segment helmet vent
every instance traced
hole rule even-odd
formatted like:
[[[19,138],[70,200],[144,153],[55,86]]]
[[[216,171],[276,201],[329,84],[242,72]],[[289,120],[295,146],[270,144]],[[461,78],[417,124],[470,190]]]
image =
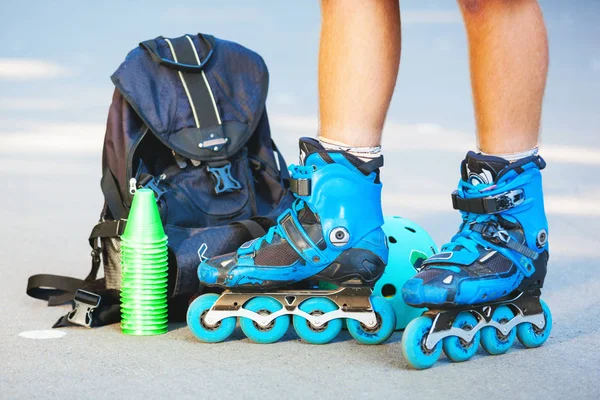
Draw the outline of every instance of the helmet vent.
[[[386,284],[382,286],[381,293],[384,298],[391,298],[395,296],[397,291],[395,286],[391,284]]]

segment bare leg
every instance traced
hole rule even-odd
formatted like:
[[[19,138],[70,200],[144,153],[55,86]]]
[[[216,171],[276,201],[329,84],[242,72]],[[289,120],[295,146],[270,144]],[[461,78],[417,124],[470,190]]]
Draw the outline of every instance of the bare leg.
[[[482,151],[491,154],[508,154],[526,151],[537,146],[540,124],[542,101],[546,80],[548,64],[548,50],[547,35],[540,8],[536,0],[459,0],[468,37],[472,85],[479,146]]]
[[[399,4],[398,0],[379,0],[375,1],[355,0],[322,0],[322,25],[319,58],[320,135],[325,138],[358,147],[376,146],[380,144],[381,134],[398,73],[401,46]]]

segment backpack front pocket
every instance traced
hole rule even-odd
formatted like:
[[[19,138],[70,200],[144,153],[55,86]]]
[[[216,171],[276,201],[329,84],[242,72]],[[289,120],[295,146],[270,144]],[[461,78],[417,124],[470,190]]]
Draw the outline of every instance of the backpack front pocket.
[[[206,162],[196,167],[189,165],[185,168],[176,170],[172,167],[166,174],[165,179],[161,181],[161,186],[167,190],[160,200],[161,214],[163,218],[163,223],[185,227],[201,227],[219,225],[232,220],[248,219],[255,214],[255,210],[252,181],[248,161],[247,152],[245,149],[226,163],[216,166],[210,166]]]

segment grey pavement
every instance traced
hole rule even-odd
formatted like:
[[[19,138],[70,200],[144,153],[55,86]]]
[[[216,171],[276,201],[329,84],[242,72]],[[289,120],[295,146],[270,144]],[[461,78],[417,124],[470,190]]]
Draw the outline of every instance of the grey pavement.
[[[401,332],[396,333],[387,343],[379,346],[362,346],[344,333],[332,344],[319,346],[302,343],[291,330],[281,343],[261,346],[248,341],[238,329],[231,340],[220,344],[198,343],[184,324],[171,324],[168,334],[156,337],[132,337],[121,334],[118,324],[96,329],[66,328],[61,339],[34,340],[18,336],[21,332],[49,328],[68,308],[47,308],[43,302],[26,297],[24,292],[27,276],[41,271],[82,277],[87,273],[89,258],[86,236],[96,219],[102,202],[99,188],[100,160],[96,149],[102,137],[102,130],[90,134],[95,146],[75,152],[67,148],[43,152],[43,144],[31,154],[19,151],[14,138],[1,135],[0,166],[3,190],[0,206],[2,263],[0,326],[2,368],[0,372],[0,398],[50,398],[82,396],[89,398],[427,398],[600,398],[600,351],[597,344],[600,339],[600,270],[596,254],[600,239],[597,229],[600,220],[597,206],[598,180],[589,183],[600,167],[592,159],[582,166],[569,162],[550,162],[545,177],[553,249],[544,296],[553,311],[554,327],[548,342],[539,349],[526,349],[517,344],[504,356],[488,356],[481,351],[469,362],[458,364],[443,358],[428,371],[412,371],[401,356]],[[456,228],[459,216],[449,210],[449,193],[456,181],[461,153],[445,150],[443,146],[434,151],[394,150],[387,153],[388,165],[384,171],[385,186],[384,205],[387,214],[400,214],[423,225],[440,245]],[[300,126],[294,134],[276,135],[288,159],[294,158],[296,134],[310,133]],[[286,121],[275,117],[274,129],[284,130]],[[61,140],[79,143],[75,135]]]

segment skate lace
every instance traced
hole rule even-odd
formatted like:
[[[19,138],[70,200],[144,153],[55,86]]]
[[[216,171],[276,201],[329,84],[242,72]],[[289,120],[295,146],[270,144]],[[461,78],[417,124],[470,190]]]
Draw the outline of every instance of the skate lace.
[[[310,179],[311,175],[317,168],[311,165],[307,166],[290,164],[288,168],[290,175],[292,179]],[[276,224],[268,229],[267,233],[262,237],[255,241],[253,248],[257,251],[264,242],[271,244],[276,234],[283,237],[280,225]],[[292,204],[291,209],[296,213],[305,206],[305,201],[300,198],[294,193],[293,194],[296,198]]]
[[[453,251],[459,246],[471,253],[478,253],[478,247],[481,246],[475,238],[479,233],[472,230],[471,227],[475,224],[492,224],[499,227],[500,223],[497,216],[494,214],[477,214],[460,211],[463,215],[463,223],[459,232],[452,237],[450,241],[442,246],[441,251]],[[479,193],[488,189],[493,185],[486,185],[483,189],[481,184],[476,186],[461,180],[459,183],[459,192],[464,191],[468,193]]]
[[[276,224],[268,229],[265,235],[254,242],[253,247],[256,250],[258,250],[263,242],[270,244],[274,241],[275,235],[282,236],[281,232],[281,228],[279,224]],[[292,204],[291,209],[297,212],[303,208],[305,203],[302,199],[297,198]]]

